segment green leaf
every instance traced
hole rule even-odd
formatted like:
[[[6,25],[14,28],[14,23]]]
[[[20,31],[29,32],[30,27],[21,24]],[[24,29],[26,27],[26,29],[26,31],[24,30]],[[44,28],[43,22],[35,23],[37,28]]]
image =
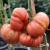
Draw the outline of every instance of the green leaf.
[[[10,19],[9,18],[5,20],[5,23],[9,23]]]

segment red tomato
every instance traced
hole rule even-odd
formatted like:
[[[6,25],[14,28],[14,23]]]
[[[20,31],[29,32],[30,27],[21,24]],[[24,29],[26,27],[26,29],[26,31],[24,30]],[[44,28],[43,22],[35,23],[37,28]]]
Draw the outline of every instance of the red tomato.
[[[37,22],[39,24],[46,30],[48,27],[49,23],[49,19],[48,15],[43,12],[41,12],[37,13],[37,14],[33,19],[33,21]]]
[[[31,46],[34,47],[35,47],[41,44],[43,40],[43,36],[39,36],[38,38],[33,38],[33,42]]]
[[[24,45],[27,46],[28,46],[32,45],[32,41],[31,36],[28,35],[28,36],[24,33],[20,35],[19,42]]]
[[[26,29],[27,29],[28,34],[33,37],[37,37],[43,35],[45,31],[43,27],[39,24],[36,22],[32,21],[32,22],[28,24]]]
[[[26,9],[24,8],[15,8],[12,13],[13,16],[18,18],[23,21],[27,22],[28,20],[29,15],[28,14]]]
[[[36,38],[32,38],[30,35],[26,35],[24,32],[23,34],[21,34],[19,39],[20,43],[26,46],[33,47],[35,47],[41,44],[43,40],[43,36],[40,36]]]
[[[12,29],[10,24],[4,24],[1,29],[1,35],[4,40],[8,43],[12,43],[10,44],[17,43],[19,40],[20,32],[19,31],[15,31]]]
[[[15,8],[12,13],[12,17],[11,18],[10,23],[13,29],[17,30],[21,30],[21,29],[26,27],[28,23],[28,18],[29,16],[27,10],[24,8]]]
[[[23,27],[23,23],[20,19],[13,16],[12,15],[10,22],[12,28],[16,30],[21,30]]]

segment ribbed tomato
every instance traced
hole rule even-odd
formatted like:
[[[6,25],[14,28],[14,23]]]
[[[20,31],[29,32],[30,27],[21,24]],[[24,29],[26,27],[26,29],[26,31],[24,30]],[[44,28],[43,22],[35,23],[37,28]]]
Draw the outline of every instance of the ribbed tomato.
[[[43,12],[41,12],[37,13],[37,14],[33,19],[33,21],[37,22],[39,24],[46,30],[48,27],[49,23],[49,19],[48,15]]]
[[[17,43],[19,39],[20,33],[19,31],[15,31],[12,29],[10,24],[4,24],[1,29],[1,34],[2,38],[8,43],[12,43],[10,44],[14,43]]]
[[[10,23],[13,29],[17,30],[21,30],[22,28],[27,26],[28,22],[28,19],[29,15],[26,9],[24,8],[20,8],[22,7],[18,8],[15,8],[12,13],[12,17],[11,18]]]
[[[24,33],[20,35],[19,42],[24,45],[27,46],[31,46],[32,44],[32,40],[30,35],[27,36],[26,33]]]
[[[26,46],[33,47],[35,47],[41,44],[43,40],[43,36],[40,36],[36,38],[32,38],[30,35],[26,35],[24,32],[23,34],[21,34],[19,39],[20,43]]]
[[[34,47],[35,47],[39,45],[43,42],[43,36],[42,35],[36,38],[33,38],[33,42],[31,46]]]
[[[21,20],[27,21],[29,16],[26,9],[21,7],[17,8],[15,8],[12,13],[13,16],[17,17]]]
[[[19,18],[12,16],[11,17],[10,21],[11,27],[15,30],[21,30],[23,27],[23,23]]]
[[[36,22],[32,21],[32,22],[28,24],[26,29],[27,29],[28,34],[33,37],[37,37],[43,35],[45,31],[43,27],[39,24]]]
[[[35,17],[34,16],[32,22],[28,24],[27,29],[28,34],[32,36],[33,37],[37,37],[43,35],[45,31],[48,27],[49,23],[49,18],[45,13],[41,12],[37,13],[37,15]]]

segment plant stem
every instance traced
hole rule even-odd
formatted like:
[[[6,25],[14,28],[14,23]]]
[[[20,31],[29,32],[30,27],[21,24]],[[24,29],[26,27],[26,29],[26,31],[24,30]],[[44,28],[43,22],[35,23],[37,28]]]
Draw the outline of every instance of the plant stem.
[[[31,0],[31,4],[32,14],[34,17],[36,15],[35,4],[34,5],[34,0]]]
[[[0,0],[0,14],[1,20],[2,22],[2,16],[3,18],[2,14],[3,6],[3,2],[4,1]]]
[[[9,10],[9,14],[11,17],[11,11],[10,7],[8,8]],[[8,6],[11,6],[10,5],[10,0],[8,0]]]
[[[3,11],[5,19],[7,19],[7,15],[6,10],[5,8],[4,11]]]
[[[5,19],[7,19],[7,16],[6,11],[3,6],[3,0],[0,0],[0,5],[1,7],[0,8],[3,12]],[[5,20],[1,20],[3,21],[3,25]],[[2,16],[2,18],[3,18],[3,17]]]
[[[3,0],[0,0],[0,10],[3,10]]]
[[[31,6],[31,2],[32,1],[28,0],[28,11],[32,17],[32,11]]]
[[[34,2],[34,0],[28,0],[28,11],[31,17],[29,17],[29,22],[31,22],[33,17],[36,15],[35,7]]]
[[[8,50],[15,50],[12,44],[8,44]]]
[[[31,15],[33,18],[36,14],[35,7],[34,0],[28,0],[28,10],[31,14]]]
[[[47,36],[45,32],[44,34],[44,38],[45,46],[46,44],[45,50],[48,50],[47,41]]]
[[[0,18],[1,24],[3,24],[2,21],[2,11],[0,9]]]

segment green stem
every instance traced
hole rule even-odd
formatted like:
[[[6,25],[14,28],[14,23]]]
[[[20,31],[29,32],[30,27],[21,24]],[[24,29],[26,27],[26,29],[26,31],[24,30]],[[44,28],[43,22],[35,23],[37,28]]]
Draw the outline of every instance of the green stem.
[[[0,0],[0,10],[3,10],[3,0]]]
[[[29,22],[33,20],[32,19],[36,14],[35,7],[34,0],[28,0],[28,12],[29,12],[31,17],[29,18]]]
[[[32,1],[28,0],[28,12],[31,14],[32,14],[31,3],[31,2]],[[32,16],[33,15],[31,15],[31,16]]]
[[[2,20],[2,11],[0,9],[0,16]]]
[[[15,50],[12,44],[8,44],[8,50]]]
[[[5,17],[7,17],[6,11],[3,6],[3,1],[1,0],[0,1],[1,5],[0,3],[1,7],[0,7],[3,12]]]
[[[0,16],[1,18],[0,19],[2,25],[2,11],[0,9]]]
[[[5,19],[7,19],[7,15],[6,10],[5,8],[4,11],[3,11]]]
[[[28,10],[31,14],[31,15],[33,18],[36,14],[35,7],[34,0],[28,0]]]
[[[47,41],[47,36],[44,32],[44,38],[45,46],[46,44],[45,50],[48,50]]]
[[[36,14],[35,5],[34,0],[31,0],[31,4],[32,14],[33,18]]]
[[[4,1],[0,0],[0,16],[2,20],[2,12],[1,12],[3,9],[3,2]]]
[[[4,17],[7,19],[7,14],[6,14],[6,10],[4,9],[4,7],[3,7],[3,0],[0,0],[0,5],[1,6],[0,9],[3,11],[4,14]],[[3,18],[3,17],[2,17]],[[4,21],[4,20],[3,21]],[[4,22],[3,22],[4,23]]]
[[[9,8],[9,14],[11,17],[11,12],[10,6]],[[10,0],[8,0],[8,5],[9,7],[10,5]]]

